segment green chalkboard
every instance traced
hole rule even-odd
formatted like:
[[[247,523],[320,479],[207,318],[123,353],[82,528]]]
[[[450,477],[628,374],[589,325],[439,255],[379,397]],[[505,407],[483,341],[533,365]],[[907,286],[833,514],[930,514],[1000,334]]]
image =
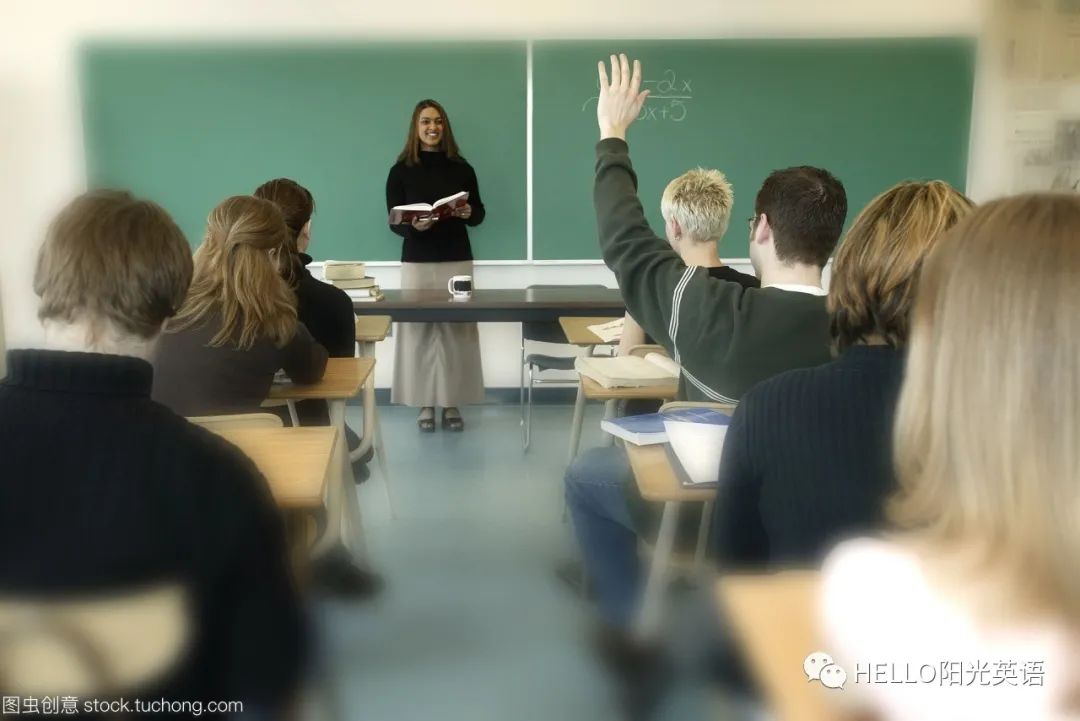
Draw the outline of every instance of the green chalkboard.
[[[209,210],[226,196],[252,192],[259,183],[277,176],[290,176],[310,188],[316,199],[312,252],[319,259],[400,260],[400,239],[386,228],[385,179],[403,143],[412,108],[419,99],[433,97],[445,105],[464,156],[474,165],[488,213],[485,223],[471,232],[477,259],[523,259],[526,255],[526,47],[524,43],[363,43],[332,45],[230,44],[135,45],[96,41],[81,50],[81,74],[89,183],[123,188],[158,201],[175,216],[193,246],[200,242]]]
[[[640,194],[651,224],[662,234],[659,200],[668,180],[697,165],[722,169],[734,185],[736,202],[729,230],[721,245],[722,257],[747,257],[746,222],[762,180],[774,169],[803,164],[826,167],[844,181],[849,197],[849,221],[872,197],[898,181],[910,178],[940,178],[961,189],[965,184],[973,83],[974,41],[964,38],[853,40],[575,41],[538,42],[534,46],[534,257],[538,259],[598,258],[591,194],[597,128],[595,118],[597,87],[596,61],[621,50],[641,59],[652,97],[629,133],[632,158],[639,175]]]

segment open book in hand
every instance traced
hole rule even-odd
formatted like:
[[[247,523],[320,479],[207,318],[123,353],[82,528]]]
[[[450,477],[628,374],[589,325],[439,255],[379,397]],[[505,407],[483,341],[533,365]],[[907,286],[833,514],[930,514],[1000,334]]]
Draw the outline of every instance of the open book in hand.
[[[680,373],[679,367],[673,360],[659,353],[649,353],[644,358],[635,356],[601,357],[580,357],[576,359],[575,368],[582,375],[595,381],[605,388],[629,388],[671,384],[678,380]]]
[[[397,225],[411,223],[415,220],[421,220],[430,218],[441,219],[449,217],[456,209],[468,204],[469,192],[463,191],[450,196],[437,200],[434,204],[418,203],[396,206],[391,209],[389,216],[389,225]]]

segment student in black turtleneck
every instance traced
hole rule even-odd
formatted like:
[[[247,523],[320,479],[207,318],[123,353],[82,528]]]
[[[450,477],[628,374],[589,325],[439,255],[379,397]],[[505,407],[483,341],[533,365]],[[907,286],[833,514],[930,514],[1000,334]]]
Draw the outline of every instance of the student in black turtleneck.
[[[465,190],[469,193],[468,204],[454,211],[454,216],[440,220],[417,220],[410,224],[391,225],[390,230],[403,237],[401,288],[406,289],[444,289],[453,275],[472,275],[473,261],[467,226],[478,226],[486,216],[474,170],[460,155],[446,112],[436,101],[428,99],[416,104],[403,150],[388,175],[386,192],[387,208],[412,203],[430,203]],[[402,323],[399,327],[391,401],[421,409],[417,424],[422,432],[435,431],[435,406],[443,407],[442,428],[458,432],[464,428],[459,406],[480,403],[485,399],[477,328],[474,323]]]
[[[291,179],[279,178],[267,182],[257,188],[253,195],[274,202],[282,211],[290,237],[278,260],[282,275],[296,294],[298,320],[306,327],[316,341],[326,349],[330,357],[353,357],[355,353],[355,317],[351,300],[344,290],[315,278],[306,266],[312,262],[312,257],[306,253],[311,241],[311,222],[315,207],[313,196],[308,189]],[[329,425],[328,403],[321,400],[296,401],[297,414],[302,425]],[[358,482],[369,477],[365,462],[354,464],[354,474]],[[350,451],[360,445],[360,438],[347,425],[346,434]]]
[[[8,375],[0,384],[0,549],[0,596],[33,600],[41,610],[51,600],[91,604],[146,595],[153,590],[182,595],[187,611],[186,647],[175,643],[175,663],[142,672],[144,684],[110,690],[129,698],[243,702],[243,711],[259,718],[277,718],[295,703],[306,655],[307,623],[289,567],[284,526],[266,481],[242,451],[150,399],[154,370],[149,361],[163,325],[183,303],[192,277],[192,254],[179,228],[160,207],[122,192],[94,191],[72,201],[53,223],[38,261],[33,287],[40,297],[45,349],[14,350],[8,355]],[[118,653],[130,656],[148,648],[167,653],[169,628],[158,627],[162,635],[119,641]],[[164,606],[144,603],[141,608],[160,616]],[[110,655],[110,643],[93,648]]]

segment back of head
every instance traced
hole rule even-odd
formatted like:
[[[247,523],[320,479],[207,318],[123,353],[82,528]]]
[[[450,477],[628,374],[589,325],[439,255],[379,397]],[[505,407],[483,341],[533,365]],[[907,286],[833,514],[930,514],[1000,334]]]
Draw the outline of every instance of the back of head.
[[[242,349],[250,348],[258,339],[266,337],[280,347],[292,339],[296,324],[296,303],[294,295],[280,275],[272,254],[286,242],[289,232],[279,208],[271,201],[251,196],[233,196],[223,201],[209,214],[205,239],[194,255],[195,271],[189,295],[177,318],[170,325],[171,332],[203,324],[215,314],[220,314],[221,326],[210,342],[216,346],[233,343]]]
[[[777,259],[784,264],[800,264],[824,267],[840,236],[847,213],[847,197],[843,184],[826,170],[808,166],[800,166],[775,171],[768,176],[758,193],[755,202],[755,215],[766,215],[773,234]]]
[[[734,198],[733,190],[723,173],[717,170],[697,168],[674,179],[666,187],[661,200],[662,216],[669,221],[677,221],[688,239],[697,242],[715,242],[723,236],[729,224]]]
[[[52,224],[38,258],[33,286],[41,301],[38,314],[42,321],[86,324],[90,335],[86,345],[93,347],[105,333],[127,334],[141,340],[150,340],[160,332],[165,321],[177,313],[185,298],[193,272],[191,253],[183,234],[166,211],[152,202],[137,199],[125,191],[91,191],[75,199],[64,208]]]
[[[856,218],[834,258],[828,303],[831,316],[831,331],[836,348],[841,351],[852,345],[877,339],[894,348],[904,347],[907,340],[911,307],[914,300],[916,279],[924,259],[942,235],[970,212],[973,206],[969,199],[942,181],[900,183],[873,199]]]
[[[288,237],[280,252],[279,263],[283,276],[290,285],[295,285],[296,275],[301,263],[299,256],[300,251],[298,241],[305,227],[311,219],[315,209],[313,196],[307,189],[295,181],[285,178],[279,178],[264,183],[255,190],[254,196],[273,202],[280,209],[289,232]]]
[[[923,267],[913,316],[908,362],[895,428],[896,459],[901,491],[892,509],[895,519],[937,549],[963,558],[959,567],[1000,583],[994,591],[993,605],[1015,611],[1052,611],[1078,618],[1080,611],[1080,425],[1080,197],[1042,194],[998,200],[976,209],[941,240]]]

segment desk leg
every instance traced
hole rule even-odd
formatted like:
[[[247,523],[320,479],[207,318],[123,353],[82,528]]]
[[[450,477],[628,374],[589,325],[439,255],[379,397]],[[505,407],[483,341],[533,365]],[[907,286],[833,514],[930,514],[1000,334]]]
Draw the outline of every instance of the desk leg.
[[[680,502],[668,501],[664,506],[658,537],[649,568],[646,586],[643,593],[642,603],[635,626],[635,634],[640,638],[647,638],[655,634],[659,623],[663,596],[668,573],[668,568],[672,555],[678,522]]]
[[[707,542],[711,523],[713,502],[707,502],[703,504],[695,555],[695,570],[700,571],[704,562]]]
[[[345,417],[346,403],[345,399],[329,400],[329,406],[331,423],[338,431],[337,446],[341,469],[341,495],[338,508],[328,508],[329,515],[338,514],[340,521],[339,534],[341,543],[353,553],[355,559],[362,563],[366,561],[366,546],[363,534],[361,515],[358,501],[357,492],[345,435]],[[370,402],[374,402],[374,395],[372,390]],[[367,392],[365,392],[365,408],[367,405]],[[365,440],[372,434],[365,432]]]
[[[569,447],[568,464],[572,464],[576,457],[579,449],[586,400],[583,388],[579,380],[574,408]]]
[[[605,402],[604,420],[610,420],[615,418],[620,414],[618,413],[619,401],[617,400],[609,400]],[[615,440],[615,436],[609,434],[605,434],[605,445],[609,446],[614,445]]]

